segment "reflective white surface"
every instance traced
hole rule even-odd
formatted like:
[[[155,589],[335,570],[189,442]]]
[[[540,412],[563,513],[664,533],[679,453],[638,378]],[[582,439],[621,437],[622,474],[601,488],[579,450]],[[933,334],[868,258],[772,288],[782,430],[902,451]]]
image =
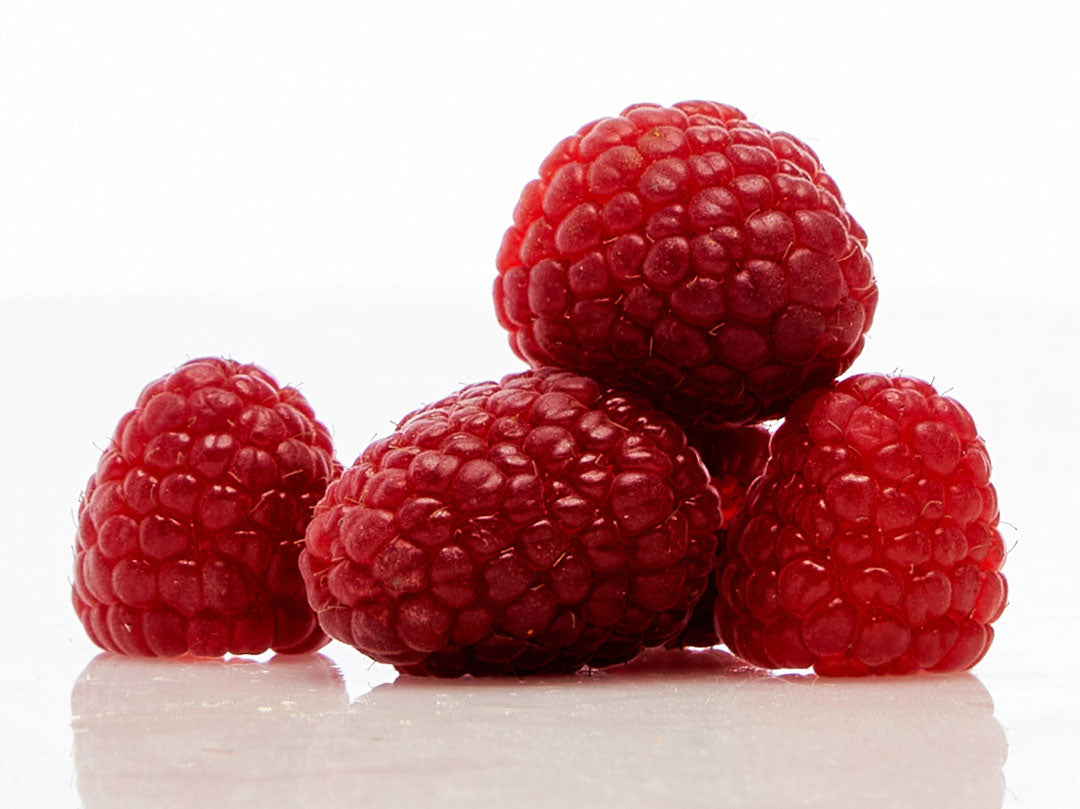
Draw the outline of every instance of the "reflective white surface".
[[[98,656],[79,675],[72,692],[73,749],[77,788],[84,807],[210,806],[308,807],[353,806],[567,806],[582,800],[598,806],[777,807],[960,807],[996,809],[1002,805],[1006,739],[986,690],[973,675],[831,682],[806,675],[771,676],[746,667],[723,652],[654,653],[610,670],[556,678],[438,681],[406,677],[370,687],[376,678],[368,677],[350,703],[343,674],[325,657],[260,662],[160,662]]]

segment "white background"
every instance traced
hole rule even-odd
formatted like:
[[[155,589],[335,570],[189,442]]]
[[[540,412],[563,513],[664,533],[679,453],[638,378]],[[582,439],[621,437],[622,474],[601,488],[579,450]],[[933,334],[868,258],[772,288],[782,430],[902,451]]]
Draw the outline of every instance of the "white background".
[[[0,542],[0,626],[8,651],[0,661],[0,795],[8,805],[119,806],[108,784],[90,795],[80,737],[77,679],[94,655],[67,602],[75,504],[113,427],[144,383],[194,356],[220,354],[261,364],[282,382],[299,385],[333,434],[346,463],[404,413],[459,386],[519,369],[490,308],[495,253],[519,191],[555,142],[585,122],[638,102],[707,98],[737,105],[762,126],[794,132],[816,150],[869,236],[881,293],[878,317],[856,370],[897,370],[934,380],[968,406],[988,443],[1005,522],[1011,600],[988,658],[975,669],[1008,741],[1005,806],[1066,806],[1080,790],[1074,764],[1080,720],[1076,528],[1077,274],[1075,239],[1078,210],[1076,4],[1031,2],[1012,8],[983,3],[383,3],[59,3],[4,0],[0,7],[0,470],[4,534]],[[355,699],[395,675],[336,643],[326,649]],[[726,691],[707,673],[664,704],[692,725],[699,705]],[[545,793],[500,792],[497,772],[481,771],[454,787],[529,803]],[[712,803],[753,806],[763,782],[716,782]],[[499,702],[549,716],[556,691],[524,688]],[[421,735],[441,732],[417,720],[432,692],[411,686],[394,691]],[[686,775],[657,773],[660,794],[689,798],[697,762]],[[808,730],[805,704],[765,741],[776,745]],[[602,732],[629,733],[619,714],[597,708],[587,719]],[[417,752],[405,745],[384,773],[406,773]],[[807,793],[806,805],[846,805],[827,790]],[[448,698],[468,721],[472,691]],[[136,695],[143,670],[132,670],[126,685]],[[650,764],[625,756],[636,774]]]

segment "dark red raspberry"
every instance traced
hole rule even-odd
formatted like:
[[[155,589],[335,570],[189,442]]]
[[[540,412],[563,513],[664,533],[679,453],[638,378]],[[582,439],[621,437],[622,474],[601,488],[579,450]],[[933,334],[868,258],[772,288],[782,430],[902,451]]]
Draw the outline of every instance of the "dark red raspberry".
[[[715,564],[715,532],[719,524],[719,499],[695,450],[688,448],[683,430],[636,395],[603,390],[592,379],[543,368],[471,386],[406,417],[391,436],[373,443],[328,491],[308,529],[301,565],[311,603],[327,633],[404,672],[442,676],[559,671],[624,662],[645,646],[662,645],[681,631]]]
[[[739,109],[695,100],[669,108],[648,104],[631,105],[620,116],[593,121],[559,143],[539,168],[540,178],[525,185],[499,252],[494,297],[499,321],[509,332],[512,349],[530,364],[559,366],[621,384],[631,384],[688,427],[709,427],[779,417],[799,392],[830,381],[850,366],[861,349],[875,310],[877,293],[864,232],[846,211],[840,192],[811,149],[787,133],[773,133],[746,120]]]
[[[729,428],[688,435],[689,441],[699,452],[712,478],[711,482],[721,496],[723,525],[718,535],[718,554],[722,553],[731,527],[745,506],[747,491],[752,482],[764,469],[768,456],[770,433],[763,426]],[[669,642],[668,647],[711,647],[720,642],[714,627],[714,608],[718,592],[714,578],[710,578],[709,586],[696,606],[684,631],[673,641]]]
[[[142,390],[135,409],[123,416],[87,487],[79,507],[73,603],[90,639],[108,651],[137,655],[173,656],[190,653],[201,656],[309,651],[328,642],[307,603],[297,564],[299,545],[313,508],[340,467],[333,460],[330,436],[297,389],[279,386],[263,369],[230,360],[207,358],[190,361]]]
[[[735,528],[718,575],[721,597],[717,603],[717,627],[723,641],[736,653],[759,666],[791,668],[813,667],[820,675],[902,674],[917,670],[952,671],[970,668],[984,655],[994,636],[990,625],[1005,607],[1007,588],[1000,571],[1004,558],[996,493],[989,480],[991,463],[971,418],[963,407],[918,379],[866,374],[849,378],[801,397],[773,438],[767,468],[750,489],[747,507]]]

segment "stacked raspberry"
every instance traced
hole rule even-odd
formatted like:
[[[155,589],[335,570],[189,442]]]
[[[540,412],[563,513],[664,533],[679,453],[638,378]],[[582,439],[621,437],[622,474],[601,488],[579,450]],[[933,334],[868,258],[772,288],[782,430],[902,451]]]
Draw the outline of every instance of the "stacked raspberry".
[[[791,135],[766,131],[732,107],[698,100],[667,107],[644,103],[586,125],[556,146],[524,189],[499,252],[493,302],[514,350],[533,369],[463,389],[402,419],[392,435],[374,442],[336,482],[329,439],[300,396],[252,367],[213,359],[193,362],[147,389],[107,450],[80,509],[74,604],[92,639],[107,649],[135,654],[303,651],[325,642],[321,630],[402,671],[439,676],[560,672],[627,661],[645,647],[725,644],[743,658],[766,667],[805,667],[840,675],[965,669],[985,654],[1006,598],[1002,545],[988,456],[965,409],[918,380],[867,374],[836,382],[861,351],[878,299],[866,238],[813,151]],[[771,441],[762,421],[785,418]]]
[[[559,143],[540,166],[540,177],[525,186],[499,253],[495,306],[515,353],[533,365],[558,365],[616,384],[636,387],[688,427],[703,428],[779,417],[798,393],[815,384],[826,383],[850,366],[861,349],[876,307],[877,293],[863,231],[846,210],[839,191],[810,148],[787,133],[772,133],[749,121],[735,108],[708,102],[684,102],[668,108],[647,104],[632,105],[619,116],[592,122]]]
[[[997,509],[985,449],[964,409],[918,380],[866,376],[832,382],[855,361],[878,300],[864,233],[846,210],[840,193],[811,150],[791,135],[763,130],[730,106],[691,101],[673,106],[633,105],[618,116],[592,122],[558,144],[523,191],[497,259],[496,311],[516,354],[534,365],[556,364],[637,389],[684,426],[712,469],[728,522],[720,537],[721,564],[715,584],[674,646],[722,641],[751,662],[770,667],[814,667],[823,674],[859,674],[970,668],[985,652],[1006,599]],[[785,416],[763,476],[755,482],[744,509],[743,493],[764,462],[763,440],[741,451],[730,427]],[[799,420],[815,403],[831,417],[808,424]]]

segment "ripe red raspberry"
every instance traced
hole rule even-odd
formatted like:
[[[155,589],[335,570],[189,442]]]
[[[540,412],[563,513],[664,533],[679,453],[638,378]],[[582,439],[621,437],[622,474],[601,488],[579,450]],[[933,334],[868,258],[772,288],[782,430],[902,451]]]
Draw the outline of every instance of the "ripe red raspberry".
[[[853,675],[970,669],[984,654],[994,637],[991,625],[1005,607],[1007,588],[1000,571],[1004,558],[995,488],[989,483],[990,461],[971,418],[961,405],[919,380],[864,373],[807,394],[799,400],[773,438],[767,470],[754,483],[721,565],[716,620],[721,639],[737,654],[760,666],[791,668],[812,666],[820,674]]]
[[[830,381],[850,366],[861,349],[875,310],[877,293],[864,232],[846,211],[840,192],[811,149],[787,133],[773,133],[746,120],[739,109],[697,100],[669,108],[648,104],[631,105],[620,116],[593,121],[559,143],[540,166],[540,177],[525,186],[498,255],[494,298],[500,323],[509,331],[512,350],[531,364],[560,366],[619,384],[631,384],[686,426],[699,428],[779,417],[799,392]]]
[[[307,604],[297,562],[300,542],[314,506],[339,468],[333,459],[330,437],[298,390],[279,386],[263,369],[230,360],[208,358],[191,361],[143,389],[135,409],[123,416],[86,489],[79,507],[73,603],[90,639],[108,651],[137,655],[173,656],[188,653],[204,656],[314,650],[328,642]]]
[[[328,491],[309,527],[300,565],[311,601],[327,633],[404,672],[445,676],[575,670],[583,665],[602,666],[628,660],[644,646],[662,645],[681,631],[715,564],[715,531],[719,524],[719,499],[695,450],[688,448],[683,430],[636,395],[601,389],[594,381],[568,372],[540,369],[470,386],[405,418],[391,436],[374,442]]]
[[[712,479],[711,483],[721,496],[723,526],[718,535],[717,552],[721,554],[736,519],[745,507],[747,491],[752,482],[764,469],[768,456],[770,433],[763,426],[729,428],[688,435],[689,442],[699,451]],[[684,631],[673,641],[669,642],[668,647],[711,647],[720,642],[714,627],[714,609],[718,592],[714,578],[710,578],[708,587],[696,606]]]

